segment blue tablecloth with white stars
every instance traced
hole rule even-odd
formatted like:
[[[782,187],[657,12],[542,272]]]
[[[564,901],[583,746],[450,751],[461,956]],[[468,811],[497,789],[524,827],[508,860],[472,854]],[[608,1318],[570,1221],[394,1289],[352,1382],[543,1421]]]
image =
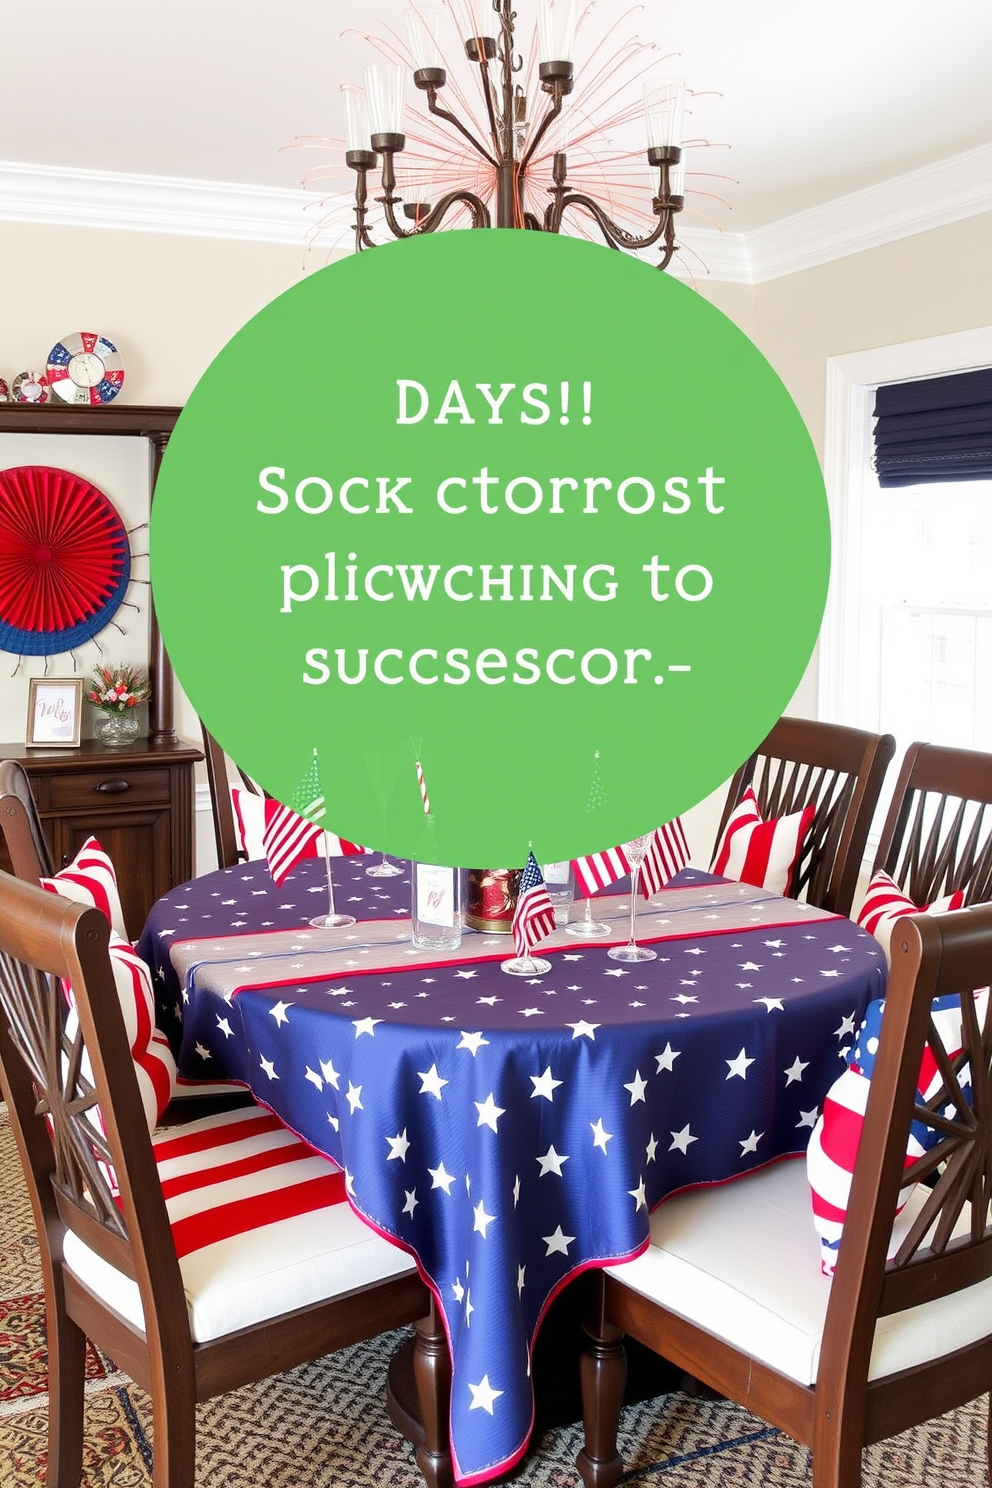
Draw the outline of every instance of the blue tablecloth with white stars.
[[[452,1354],[451,1445],[458,1482],[483,1482],[520,1460],[533,1426],[530,1356],[540,1319],[556,1292],[580,1270],[636,1255],[647,1243],[649,1211],[677,1189],[727,1180],[804,1149],[824,1094],[840,1071],[865,1006],[884,990],[885,964],[875,940],[844,919],[689,869],[638,912],[638,936],[658,951],[657,961],[623,965],[608,958],[605,946],[625,940],[626,897],[597,900],[616,930],[595,944],[559,935],[541,949],[553,968],[543,976],[517,979],[500,973],[509,938],[468,934],[452,960],[411,950],[408,872],[391,880],[367,878],[363,858],[333,860],[337,905],[359,919],[351,930],[311,931],[307,921],[327,905],[323,862],[305,862],[277,889],[261,862],[219,871],[174,890],[155,905],[138,948],[152,966],[163,1005],[176,1004],[182,1013],[181,1070],[189,1076],[236,1079],[345,1169],[351,1203],[375,1228],[413,1252],[437,1296]]]

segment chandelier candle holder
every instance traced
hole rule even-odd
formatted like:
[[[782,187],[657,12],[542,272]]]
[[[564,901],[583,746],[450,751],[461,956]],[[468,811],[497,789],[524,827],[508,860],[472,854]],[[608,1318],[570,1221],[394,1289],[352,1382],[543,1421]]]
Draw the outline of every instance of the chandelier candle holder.
[[[378,63],[364,68],[364,88],[348,83],[342,88],[346,128],[345,164],[355,172],[355,248],[359,251],[376,245],[368,225],[369,173],[379,168],[382,192],[374,199],[382,206],[387,229],[397,239],[437,231],[455,207],[467,208],[473,228],[495,227],[561,233],[565,218],[574,210],[591,217],[609,248],[637,251],[659,245],[661,270],[667,269],[678,249],[674,220],[685,204],[682,140],[685,83],[677,78],[644,84],[648,165],[657,171],[657,189],[651,203],[654,227],[640,235],[616,223],[599,201],[569,185],[564,100],[573,92],[577,0],[537,0],[537,86],[545,98],[542,114],[531,127],[529,98],[515,77],[524,67],[516,48],[514,0],[466,0],[470,31],[463,37],[465,56],[478,70],[488,123],[487,139],[440,102],[448,78],[439,41],[441,10],[435,6],[412,5],[406,15],[414,87],[425,95],[429,113],[455,129],[478,155],[483,173],[492,172],[495,223],[487,200],[468,187],[451,190],[432,203],[433,178],[420,174],[398,189],[395,163],[406,147],[404,120],[407,69],[395,63]],[[553,184],[546,188],[551,199],[542,215],[525,207],[525,188],[541,143],[557,123],[559,148],[553,153]]]

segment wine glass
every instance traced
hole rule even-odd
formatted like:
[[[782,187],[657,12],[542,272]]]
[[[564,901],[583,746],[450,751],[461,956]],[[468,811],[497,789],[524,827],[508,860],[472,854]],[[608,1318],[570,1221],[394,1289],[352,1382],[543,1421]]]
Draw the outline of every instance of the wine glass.
[[[396,751],[375,751],[368,754],[368,764],[373,787],[380,809],[385,833],[387,820],[389,800],[396,786],[399,771],[400,757]],[[402,875],[403,869],[388,861],[383,849],[380,862],[371,864],[365,869],[366,877],[385,878]]]
[[[565,929],[566,934],[582,938],[600,937],[610,933],[611,926],[604,922],[595,920],[592,916],[592,897],[588,896],[585,900],[585,908],[583,917],[578,920],[569,922]]]
[[[333,888],[331,875],[330,856],[328,852],[325,859],[328,893],[329,908],[327,913],[309,919],[309,925],[313,928],[323,929],[347,927],[356,924],[356,918],[352,915],[335,912]]]
[[[658,953],[649,947],[638,946],[635,935],[635,923],[636,901],[639,885],[641,866],[654,832],[629,840],[623,844],[624,853],[630,866],[630,931],[628,944],[610,948],[607,953],[609,958],[623,962],[638,962],[656,959]]]

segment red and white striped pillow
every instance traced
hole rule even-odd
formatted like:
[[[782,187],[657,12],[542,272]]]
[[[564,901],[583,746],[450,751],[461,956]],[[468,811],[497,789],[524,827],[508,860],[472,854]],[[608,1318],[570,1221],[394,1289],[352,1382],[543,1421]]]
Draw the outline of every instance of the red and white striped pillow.
[[[815,816],[815,807],[811,804],[800,812],[766,822],[763,818],[753,789],[748,787],[727,822],[713,860],[711,871],[727,878],[759,887],[787,897],[792,889],[795,869],[801,858]]]
[[[41,887],[76,902],[101,909],[116,935],[126,941],[127,933],[120,901],[115,870],[110,858],[102,849],[97,839],[92,835],[85,842],[72,862],[53,876],[40,878]]]
[[[890,940],[895,923],[902,916],[920,912],[939,913],[960,909],[964,906],[965,891],[959,890],[928,905],[918,906],[900,889],[890,875],[878,869],[870,881],[864,902],[855,922],[873,935],[883,947],[887,961],[890,961]]]

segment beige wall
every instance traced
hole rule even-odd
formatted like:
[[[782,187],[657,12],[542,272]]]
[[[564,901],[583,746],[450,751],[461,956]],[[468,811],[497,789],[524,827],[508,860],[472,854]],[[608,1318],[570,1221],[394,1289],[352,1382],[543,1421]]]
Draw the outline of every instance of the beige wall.
[[[40,366],[57,338],[76,328],[98,329],[118,340],[126,360],[128,402],[181,404],[218,350],[257,310],[320,263],[301,249],[267,244],[20,224],[0,224],[0,374],[10,381],[19,370]],[[992,215],[985,215],[756,287],[699,281],[698,289],[753,339],[775,367],[795,399],[822,454],[826,359],[847,352],[942,334],[992,322]],[[26,706],[27,678],[42,671],[42,663],[27,663],[15,678],[0,674],[0,734],[18,739]],[[701,861],[711,848],[715,809],[713,800],[689,822],[694,855]],[[808,715],[817,711],[815,657],[791,708]],[[197,721],[181,698],[177,724],[189,736]],[[245,396],[265,400],[264,376]],[[19,446],[15,458],[0,458],[5,465],[28,459]],[[48,449],[44,460],[72,465]]]

